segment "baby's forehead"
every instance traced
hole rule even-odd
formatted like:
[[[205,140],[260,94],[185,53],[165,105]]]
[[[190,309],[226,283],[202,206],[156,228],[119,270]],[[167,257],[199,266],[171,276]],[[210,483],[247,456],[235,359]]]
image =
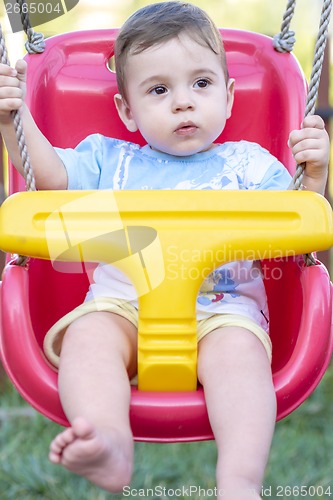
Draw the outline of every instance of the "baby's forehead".
[[[127,60],[125,66],[125,72],[130,71],[133,76],[133,72],[142,74],[143,72],[152,73],[160,72],[168,73],[170,77],[179,75],[185,72],[189,73],[199,69],[204,69],[215,68],[216,72],[224,69],[220,56],[213,51],[208,45],[201,44],[189,37],[185,37],[181,38],[175,37],[145,48],[144,50],[134,50],[128,53]]]
[[[220,58],[220,54],[216,51],[207,43],[203,40],[184,32],[176,36],[167,38],[151,43],[148,42],[144,44],[142,43],[138,44],[134,43],[127,53],[126,62],[132,57],[140,54],[151,55],[155,58],[160,56],[165,58],[168,57],[168,51],[171,58],[174,54],[175,50],[179,48],[189,53],[190,57],[195,57],[196,54],[202,52],[202,49],[206,49],[211,53]],[[185,59],[183,63],[187,63]]]

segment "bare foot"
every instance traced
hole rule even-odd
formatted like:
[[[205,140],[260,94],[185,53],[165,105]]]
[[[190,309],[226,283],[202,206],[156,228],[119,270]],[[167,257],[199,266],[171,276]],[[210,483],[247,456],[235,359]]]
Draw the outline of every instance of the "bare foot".
[[[91,424],[80,416],[72,421],[72,426],[59,434],[51,443],[49,457],[50,461],[55,464],[60,464],[72,472],[84,477],[105,490],[112,492],[116,492],[121,491],[123,487],[129,484],[131,478],[133,459],[133,443],[130,435],[124,439],[117,431],[110,430],[103,432],[94,428]]]

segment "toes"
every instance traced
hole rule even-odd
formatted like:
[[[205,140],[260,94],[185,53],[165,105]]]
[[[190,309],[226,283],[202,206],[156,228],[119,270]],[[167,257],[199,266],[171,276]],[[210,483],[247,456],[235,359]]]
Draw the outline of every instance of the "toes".
[[[69,428],[57,435],[51,443],[50,446],[49,458],[51,462],[55,463],[59,463],[61,460],[61,455],[65,447],[67,446],[75,440],[75,435],[72,428]]]
[[[77,439],[86,441],[95,438],[96,434],[95,430],[92,425],[83,418],[79,417],[74,419],[71,427],[62,432],[56,436],[50,445],[49,456],[49,460],[53,463],[57,464],[63,462],[63,454],[66,448],[71,444]]]
[[[76,436],[75,435],[72,428],[69,428],[57,435],[51,444],[53,444],[55,448],[61,449],[63,448],[74,441]]]
[[[48,456],[50,462],[54,464],[60,464],[61,462],[61,454],[53,452],[51,449]]]

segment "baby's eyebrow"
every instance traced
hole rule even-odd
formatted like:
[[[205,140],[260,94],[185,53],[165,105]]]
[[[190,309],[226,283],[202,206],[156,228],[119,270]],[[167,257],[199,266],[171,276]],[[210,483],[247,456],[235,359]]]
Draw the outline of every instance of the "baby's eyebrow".
[[[139,86],[141,87],[145,87],[157,82],[161,82],[166,81],[167,77],[165,75],[159,74],[155,74],[157,75],[152,75],[147,78],[141,82],[140,82]]]
[[[209,74],[216,75],[217,77],[217,72],[212,69],[208,67],[200,67],[193,70],[193,74],[201,73],[205,74]]]

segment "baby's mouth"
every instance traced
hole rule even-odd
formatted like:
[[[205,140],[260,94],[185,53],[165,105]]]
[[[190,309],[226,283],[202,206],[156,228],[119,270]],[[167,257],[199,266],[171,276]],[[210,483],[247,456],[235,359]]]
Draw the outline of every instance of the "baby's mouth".
[[[178,135],[182,135],[186,136],[187,135],[193,135],[198,129],[198,128],[194,123],[190,122],[186,122],[180,124],[175,131],[176,134]]]

